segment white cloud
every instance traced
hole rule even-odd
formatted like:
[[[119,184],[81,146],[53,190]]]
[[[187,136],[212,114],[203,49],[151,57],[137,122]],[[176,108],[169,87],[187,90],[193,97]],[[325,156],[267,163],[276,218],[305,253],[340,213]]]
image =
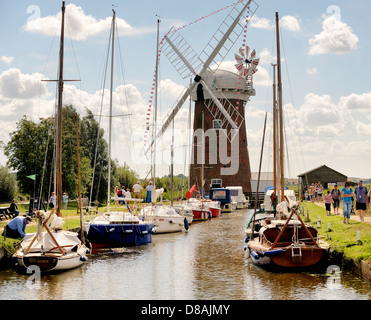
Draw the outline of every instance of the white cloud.
[[[370,113],[369,112],[371,108],[371,92],[367,93],[364,93],[360,95],[358,94],[353,93],[348,96],[340,98],[340,102],[339,105],[341,109],[346,110],[350,110],[364,112]]]
[[[333,54],[345,54],[357,49],[357,46],[359,39],[353,32],[351,28],[345,23],[341,21],[334,16],[330,16],[325,18],[322,24],[322,32],[316,35],[308,41],[311,46],[309,53],[310,55]]]
[[[308,75],[316,75],[318,74],[318,70],[314,67],[312,68],[307,68],[307,69],[306,71]]]
[[[295,33],[300,32],[301,29],[299,21],[294,16],[288,15],[287,16],[283,16],[280,20],[280,28],[282,28]],[[270,30],[275,28],[275,22],[273,22],[269,19],[265,18],[260,18],[256,15],[255,14],[250,23],[251,23],[251,27],[259,29]]]
[[[280,19],[280,27],[284,28],[288,30],[296,33],[300,32],[301,29],[299,21],[293,16],[287,15],[289,16],[285,16]]]
[[[250,20],[251,27],[259,29],[264,29],[269,30],[274,28],[274,26],[269,19],[264,18],[260,18],[256,15]]]
[[[0,60],[7,64],[9,64],[13,62],[14,58],[15,57],[9,56],[2,56]]]
[[[22,74],[20,70],[15,68],[11,68],[3,72],[0,76],[0,97],[10,99],[16,98],[19,99],[28,99],[38,97],[48,96],[49,94],[46,87],[46,83],[41,81],[44,78],[42,74],[37,73],[29,74]]]
[[[75,40],[84,40],[90,36],[95,35],[110,29],[112,18],[110,17],[98,20],[90,15],[86,15],[82,8],[73,4],[66,5],[66,15],[65,13],[66,21],[65,36],[70,37]],[[60,12],[53,16],[42,17],[28,21],[26,25],[24,25],[23,29],[28,32],[42,34],[50,36],[54,36],[56,32],[60,29],[61,14]],[[116,22],[118,29],[119,36],[128,35],[135,35],[139,33],[146,33],[151,32],[154,30],[146,29],[135,29],[124,20],[120,18],[116,18]]]
[[[305,96],[303,105],[300,108],[298,114],[299,123],[301,124],[300,129],[303,135],[313,137],[313,135],[320,136],[326,134],[334,134],[341,135],[345,125],[344,119],[346,118],[344,113],[340,113],[338,106],[334,103],[329,95],[318,95],[310,93]],[[345,114],[349,116],[349,112]]]
[[[260,60],[260,64],[268,64],[275,63],[277,59],[274,55],[273,57],[271,53],[266,47],[259,55]]]

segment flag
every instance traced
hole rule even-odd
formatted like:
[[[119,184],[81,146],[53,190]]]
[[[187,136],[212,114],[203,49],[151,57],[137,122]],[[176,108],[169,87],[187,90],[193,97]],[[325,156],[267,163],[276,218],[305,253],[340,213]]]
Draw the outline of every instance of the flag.
[[[190,199],[191,198],[194,191],[195,191],[196,187],[194,184],[191,188],[186,194],[187,199]]]
[[[27,176],[26,177],[31,179],[33,180],[36,180],[36,174],[33,175]]]

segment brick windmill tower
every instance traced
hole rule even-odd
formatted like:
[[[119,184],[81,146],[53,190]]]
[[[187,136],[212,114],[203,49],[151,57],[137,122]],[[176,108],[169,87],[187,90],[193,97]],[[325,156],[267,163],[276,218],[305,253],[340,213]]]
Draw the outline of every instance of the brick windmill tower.
[[[193,132],[192,162],[190,168],[190,184],[203,185],[207,194],[211,187],[242,186],[244,192],[251,192],[251,173],[245,121],[245,106],[251,96],[255,95],[252,78],[257,69],[259,59],[255,58],[255,50],[248,59],[249,47],[239,49],[242,56],[236,55],[238,73],[222,70],[208,71],[202,76],[209,89],[205,90],[203,84],[199,84],[192,93],[192,99],[195,103],[194,113]]]
[[[194,145],[192,153],[193,162],[190,169],[190,182],[199,186],[204,185],[206,193],[209,189],[212,179],[222,179],[223,186],[232,185],[243,186],[244,192],[251,192],[250,179],[251,175],[248,151],[244,113],[245,104],[255,93],[252,84],[252,76],[256,69],[258,61],[253,54],[247,59],[248,53],[240,50],[241,56],[235,54],[237,73],[219,70],[219,66],[236,42],[257,10],[257,5],[253,0],[236,2],[232,9],[199,56],[196,54],[177,29],[173,28],[164,37],[161,50],[184,79],[194,79],[177,102],[155,135],[155,139],[161,137],[172,122],[177,113],[190,96],[195,103],[194,128]],[[211,69],[211,64],[215,69]]]

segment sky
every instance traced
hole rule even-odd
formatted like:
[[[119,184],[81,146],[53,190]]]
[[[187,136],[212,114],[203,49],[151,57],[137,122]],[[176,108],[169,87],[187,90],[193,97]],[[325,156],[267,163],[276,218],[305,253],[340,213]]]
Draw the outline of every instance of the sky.
[[[369,61],[371,20],[371,2],[364,0],[312,0],[255,0],[257,10],[248,23],[246,37],[239,37],[219,67],[236,73],[234,55],[243,44],[255,49],[260,60],[257,73],[253,76],[256,93],[246,105],[245,115],[251,171],[258,172],[265,114],[268,116],[262,171],[272,171],[271,133],[272,97],[272,63],[276,63],[275,32],[275,11],[280,15],[283,104],[285,120],[287,177],[294,177],[319,166],[325,165],[350,177],[371,178],[371,92],[370,83],[371,65]],[[148,109],[153,117],[153,89],[156,59],[157,20],[161,21],[159,25],[160,41],[171,27],[183,27],[179,31],[195,52],[200,53],[231,9],[234,1],[226,0],[176,1],[164,0],[108,1],[66,0],[64,79],[80,81],[65,82],[63,100],[65,104],[72,104],[81,115],[86,115],[85,106],[91,110],[107,133],[109,76],[104,83],[112,9],[116,11],[119,38],[116,44],[113,101],[112,156],[120,165],[127,164],[143,178],[147,175],[151,160],[138,152],[144,140]],[[41,80],[57,78],[61,1],[39,0],[0,0],[0,118],[0,140],[4,145],[8,143],[18,121],[24,116],[35,121],[53,115],[56,98],[56,83]],[[162,121],[190,80],[181,77],[164,54],[160,54],[158,78],[159,88],[157,118]],[[189,106],[187,101],[175,117],[174,160],[175,173],[187,174],[187,141]],[[171,134],[170,128],[157,144],[156,176],[169,175]],[[0,165],[5,165],[7,160],[0,148]],[[105,117],[97,117],[101,112]]]

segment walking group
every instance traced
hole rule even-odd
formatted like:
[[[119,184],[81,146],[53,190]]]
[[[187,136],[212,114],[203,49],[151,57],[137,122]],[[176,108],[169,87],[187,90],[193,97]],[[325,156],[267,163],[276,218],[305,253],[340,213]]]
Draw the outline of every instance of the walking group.
[[[341,201],[343,212],[343,223],[349,224],[350,216],[357,211],[361,222],[364,222],[365,213],[371,197],[371,189],[369,192],[366,186],[363,185],[363,181],[359,179],[358,185],[353,189],[350,182],[346,181],[341,191],[336,183],[332,191],[328,190],[324,197],[326,212],[327,215],[331,215],[331,204],[333,207],[335,215],[339,215],[340,201]],[[312,184],[310,188],[306,188],[305,193],[305,200],[315,202],[313,201],[322,202],[322,189],[320,183],[315,186]],[[313,197],[308,193],[312,193]]]

